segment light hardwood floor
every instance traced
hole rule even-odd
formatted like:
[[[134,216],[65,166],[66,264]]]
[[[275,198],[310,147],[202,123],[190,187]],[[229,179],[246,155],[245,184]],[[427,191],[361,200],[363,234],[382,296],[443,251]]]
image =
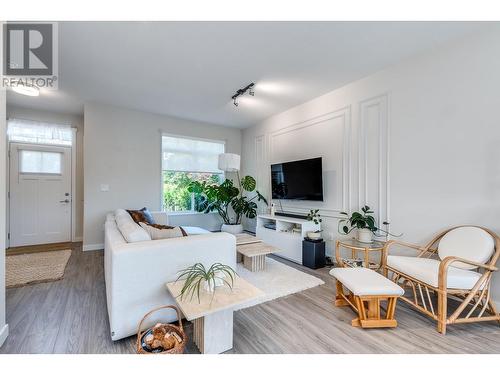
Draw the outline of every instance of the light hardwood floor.
[[[396,314],[399,324],[399,328],[366,330],[351,327],[350,322],[355,316],[349,308],[333,307],[334,283],[326,268],[314,271],[294,264],[293,266],[325,280],[325,284],[302,292],[235,312],[234,321],[234,348],[229,353],[500,353],[500,326],[495,323],[474,324],[450,326],[446,337],[438,334],[432,321],[399,303]],[[80,247],[76,247],[69,261],[64,280],[7,290],[7,318],[10,330],[10,334],[0,351],[0,353],[135,353],[134,337],[114,342],[110,340],[106,303],[103,268],[103,251],[82,252]],[[198,353],[191,340],[186,352]],[[192,325],[186,322],[188,336],[192,335]]]

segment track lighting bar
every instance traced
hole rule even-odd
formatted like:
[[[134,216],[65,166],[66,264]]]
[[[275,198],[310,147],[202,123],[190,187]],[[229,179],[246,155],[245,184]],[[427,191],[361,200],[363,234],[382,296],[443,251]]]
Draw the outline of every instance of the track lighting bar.
[[[231,97],[235,106],[238,106],[238,97],[239,97],[243,95],[248,91],[248,94],[252,96],[256,95],[255,94],[254,89],[255,83],[251,82],[253,83],[251,83],[245,87],[237,90],[235,94]]]

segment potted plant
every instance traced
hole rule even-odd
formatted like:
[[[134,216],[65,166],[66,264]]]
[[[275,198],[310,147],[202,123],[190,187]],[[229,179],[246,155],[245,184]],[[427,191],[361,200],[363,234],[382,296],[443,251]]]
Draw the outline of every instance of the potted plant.
[[[319,225],[322,221],[321,216],[319,213],[319,209],[311,209],[306,218],[306,220],[315,222],[314,223],[314,224]],[[314,231],[308,231],[306,234],[308,238],[315,240],[317,240],[321,238],[321,230],[318,230]]]
[[[221,231],[237,234],[243,231],[241,220],[243,216],[251,219],[256,217],[257,213],[257,204],[255,200],[262,201],[267,204],[267,200],[256,189],[256,180],[251,176],[246,176],[241,179],[238,178],[239,187],[234,186],[233,181],[228,179],[220,184],[213,184],[205,182],[193,181],[188,188],[189,191],[198,195],[196,210],[199,212],[209,213],[217,210],[223,221]],[[252,197],[246,194],[255,192]]]
[[[369,243],[373,242],[373,235],[377,236],[377,232],[381,232],[398,237],[401,235],[395,235],[376,226],[375,218],[371,214],[375,213],[366,205],[361,208],[361,212],[353,212],[350,216],[345,212],[340,212],[345,218],[338,221],[338,231],[342,234],[348,234],[357,229],[357,238],[359,242]],[[389,225],[389,222],[383,222],[384,225]]]
[[[202,287],[206,291],[212,293],[212,299],[215,294],[216,288],[225,284],[232,289],[236,273],[230,266],[219,263],[215,263],[207,270],[202,263],[197,263],[192,266],[186,268],[180,271],[176,282],[181,279],[185,280],[183,286],[179,295],[182,299],[186,297],[192,298],[196,293],[199,303],[200,301],[200,291]],[[229,282],[226,278],[230,280]]]

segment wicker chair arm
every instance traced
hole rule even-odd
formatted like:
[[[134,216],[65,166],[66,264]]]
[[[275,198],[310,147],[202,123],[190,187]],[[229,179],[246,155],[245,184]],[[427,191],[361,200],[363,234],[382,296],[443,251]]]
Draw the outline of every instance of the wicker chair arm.
[[[465,263],[474,266],[485,269],[492,272],[497,271],[499,270],[496,266],[492,265],[485,264],[472,261],[460,257],[452,256],[448,256],[443,259],[440,264],[440,274],[452,264],[452,263],[459,262]]]
[[[428,249],[425,248],[418,245],[407,243],[402,241],[394,240],[390,240],[388,241],[387,241],[384,247],[382,254],[382,267],[386,268],[387,262],[387,257],[389,253],[390,248],[394,245],[399,245],[408,248],[412,249],[419,252],[419,256],[425,253]]]
[[[418,245],[407,243],[402,241],[394,240],[390,240],[388,241],[387,241],[384,247],[384,252],[388,253],[390,248],[394,245],[398,245],[412,249],[417,251],[424,252],[428,250],[427,248]]]

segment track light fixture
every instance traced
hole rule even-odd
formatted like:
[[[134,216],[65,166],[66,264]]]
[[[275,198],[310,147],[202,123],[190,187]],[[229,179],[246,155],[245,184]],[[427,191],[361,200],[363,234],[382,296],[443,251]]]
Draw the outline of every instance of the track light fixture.
[[[254,96],[255,94],[254,89],[255,83],[251,82],[253,83],[251,83],[245,87],[237,90],[235,94],[232,97],[234,106],[238,106],[238,97],[244,95],[247,91],[249,95]]]

